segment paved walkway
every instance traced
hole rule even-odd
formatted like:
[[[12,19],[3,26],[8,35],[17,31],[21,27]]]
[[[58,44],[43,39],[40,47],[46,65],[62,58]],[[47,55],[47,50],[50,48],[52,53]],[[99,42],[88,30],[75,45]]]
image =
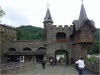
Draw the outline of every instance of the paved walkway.
[[[43,74],[48,75],[78,75],[78,71],[72,66],[74,65],[69,65],[61,64],[50,66],[46,65],[46,69],[42,69],[42,68],[41,64],[36,64],[36,69],[30,70],[28,70],[24,72],[17,74],[13,74],[16,75],[45,75]],[[84,71],[84,75],[97,75],[95,74],[94,73],[90,71],[85,69]]]

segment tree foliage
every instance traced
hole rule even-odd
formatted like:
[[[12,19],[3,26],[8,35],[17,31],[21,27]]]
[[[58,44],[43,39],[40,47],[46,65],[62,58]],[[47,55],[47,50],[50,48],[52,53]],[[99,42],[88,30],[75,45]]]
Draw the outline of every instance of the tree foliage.
[[[89,58],[88,61],[94,63],[95,57],[94,58],[93,56]]]
[[[1,7],[0,5],[0,17],[4,17],[2,16],[5,15],[5,12]]]
[[[99,54],[100,50],[99,48],[100,44],[99,37],[100,39],[100,32],[99,34],[100,30],[99,27],[97,30],[93,35],[94,38],[93,43],[88,53],[89,54]]]
[[[21,26],[16,28],[17,32],[17,40],[41,40],[42,38],[42,28],[37,27],[29,25],[27,26],[22,26],[24,25]]]

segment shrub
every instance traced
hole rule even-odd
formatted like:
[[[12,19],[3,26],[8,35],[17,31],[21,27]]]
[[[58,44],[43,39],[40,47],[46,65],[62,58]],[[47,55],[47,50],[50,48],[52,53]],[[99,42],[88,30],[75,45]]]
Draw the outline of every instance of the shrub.
[[[89,58],[88,61],[94,63],[95,56],[94,58],[93,56]]]

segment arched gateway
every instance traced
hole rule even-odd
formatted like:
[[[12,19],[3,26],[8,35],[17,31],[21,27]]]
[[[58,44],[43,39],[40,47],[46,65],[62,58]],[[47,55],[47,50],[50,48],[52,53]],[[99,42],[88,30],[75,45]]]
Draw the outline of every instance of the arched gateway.
[[[55,64],[61,64],[62,63],[69,64],[69,60],[68,51],[64,50],[56,50],[55,53],[55,61],[56,59]]]

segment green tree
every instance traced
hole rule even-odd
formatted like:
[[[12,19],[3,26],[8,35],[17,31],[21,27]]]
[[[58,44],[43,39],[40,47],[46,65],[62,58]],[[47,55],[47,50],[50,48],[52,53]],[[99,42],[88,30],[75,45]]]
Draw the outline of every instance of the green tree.
[[[4,17],[2,16],[5,15],[5,12],[1,7],[0,5],[0,17]]]
[[[21,25],[21,26],[16,28],[16,30],[20,31],[19,30],[21,31],[19,32],[18,33],[18,39],[20,40],[41,40],[42,38],[42,33],[43,35],[42,30],[42,28],[37,27],[29,25],[27,26]],[[21,34],[20,35],[20,33],[21,33]],[[19,39],[19,38],[20,38],[21,39]]]
[[[99,54],[99,51],[100,41],[99,41],[96,39],[94,39],[93,44],[90,49],[88,53],[89,54]]]
[[[22,34],[21,30],[17,29],[17,40],[21,40]]]

